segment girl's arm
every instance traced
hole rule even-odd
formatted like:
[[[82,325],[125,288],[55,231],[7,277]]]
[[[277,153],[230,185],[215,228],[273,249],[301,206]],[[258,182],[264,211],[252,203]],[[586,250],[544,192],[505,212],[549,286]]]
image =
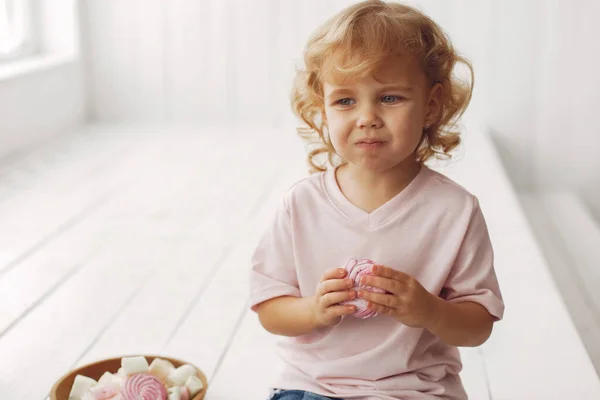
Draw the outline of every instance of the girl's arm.
[[[416,279],[400,271],[383,266],[377,265],[373,267],[374,276],[367,276],[362,278],[361,282],[366,285],[379,288],[388,292],[384,294],[365,290],[359,290],[359,296],[370,302],[368,308],[373,311],[395,317],[400,322],[408,326],[428,329],[432,333],[449,345],[465,347],[475,347],[484,343],[490,336],[495,319],[484,306],[472,301],[452,302],[428,292]]]
[[[494,318],[482,305],[474,302],[451,303],[437,297],[436,316],[429,330],[447,344],[464,347],[475,347],[484,343],[490,336],[493,328]]]
[[[318,327],[316,321],[316,314],[314,311],[314,299],[310,297],[301,298],[289,296],[283,296],[268,300],[258,305],[256,309],[259,319],[263,327],[272,334],[294,337],[310,333]]]
[[[257,305],[255,309],[264,328],[271,333],[284,336],[301,336],[322,327],[332,326],[339,323],[344,315],[352,314],[355,310],[355,306],[346,306],[338,304],[344,301],[355,299],[356,293],[350,289],[353,285],[352,279],[344,279],[347,274],[345,269],[334,268],[326,271],[317,287],[315,296],[301,298],[290,296],[282,296],[271,299]]]

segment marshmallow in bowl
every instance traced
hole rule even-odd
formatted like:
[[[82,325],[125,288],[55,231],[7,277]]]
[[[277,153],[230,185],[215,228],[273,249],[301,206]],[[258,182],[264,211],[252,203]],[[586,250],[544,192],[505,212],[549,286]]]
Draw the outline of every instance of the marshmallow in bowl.
[[[166,383],[169,376],[175,369],[172,363],[167,360],[159,358],[155,358],[150,365],[148,372],[152,375],[158,379],[163,383]]]
[[[186,386],[182,386],[180,387],[181,391],[181,400],[190,400],[191,396],[192,397],[189,392],[189,391]]]
[[[98,381],[99,384],[105,384],[113,382],[113,374],[109,372],[105,372]]]
[[[97,383],[94,379],[81,375],[77,375],[74,380],[69,396],[69,399],[81,399],[84,395],[91,387]]]
[[[184,386],[189,377],[196,376],[197,373],[196,368],[188,364],[185,364],[174,370],[169,374],[168,378],[168,382],[173,386]]]
[[[180,386],[176,386],[168,389],[169,396],[168,400],[188,400],[190,399],[190,395],[188,389],[184,386],[178,387]]]
[[[121,361],[122,369],[123,367],[124,372],[127,376],[137,374],[143,373],[147,373],[149,368],[148,362],[145,357],[141,356],[136,356],[132,357],[123,357]]]
[[[191,397],[193,397],[194,396],[204,388],[203,382],[195,375],[191,376],[186,380],[185,385],[189,392]]]
[[[123,376],[116,374],[112,374],[111,380],[112,378],[112,383],[120,387],[123,387],[125,383],[127,378],[124,378]]]
[[[181,388],[179,387],[173,387],[168,389],[168,400],[181,400]]]
[[[116,389],[117,394],[121,389],[124,386],[126,379],[119,375],[108,372],[105,372],[98,381],[98,383],[89,389],[89,392],[94,393],[98,390],[97,387],[112,388]],[[100,394],[92,398],[95,400],[101,398]],[[116,400],[114,397],[108,397],[112,400]],[[113,390],[112,389],[107,391],[109,392]]]
[[[114,399],[114,397],[118,395],[121,389],[120,387],[112,382],[107,383],[99,383],[91,387],[88,392],[93,400],[103,400]]]

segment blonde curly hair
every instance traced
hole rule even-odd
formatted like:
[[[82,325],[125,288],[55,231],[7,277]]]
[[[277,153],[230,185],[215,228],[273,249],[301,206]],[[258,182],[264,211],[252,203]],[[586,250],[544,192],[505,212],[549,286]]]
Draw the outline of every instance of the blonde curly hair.
[[[441,83],[442,89],[441,112],[439,118],[424,132],[416,152],[417,161],[423,163],[433,157],[446,159],[451,158],[450,152],[460,144],[460,133],[457,129],[458,121],[465,111],[472,97],[474,75],[471,63],[456,52],[448,37],[434,21],[416,9],[406,5],[375,0],[368,0],[348,7],[323,24],[309,39],[304,52],[304,68],[297,71],[291,98],[292,107],[295,113],[306,125],[297,128],[298,134],[314,148],[307,153],[311,172],[325,171],[330,166],[343,163],[335,160],[337,155],[329,137],[324,116],[324,104],[322,78],[327,73],[325,65],[337,55],[342,55],[343,65],[338,65],[336,69],[349,77],[356,77],[374,70],[380,61],[392,55],[408,54],[418,60],[430,84]],[[470,76],[468,81],[464,81],[455,76],[454,69],[458,63],[467,67]],[[325,155],[326,159],[319,162],[318,158]]]

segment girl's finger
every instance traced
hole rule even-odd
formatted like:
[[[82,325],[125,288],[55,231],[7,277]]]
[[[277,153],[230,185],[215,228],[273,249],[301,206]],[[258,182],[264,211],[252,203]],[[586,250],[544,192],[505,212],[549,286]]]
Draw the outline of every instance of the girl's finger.
[[[374,265],[372,269],[373,273],[378,276],[391,279],[402,282],[407,283],[411,279],[413,279],[409,275],[402,272],[398,270],[394,269],[381,265]]]
[[[320,283],[316,293],[322,296],[328,293],[343,291],[348,289],[352,287],[352,282],[348,279],[333,279]]]
[[[361,279],[361,284],[385,290],[390,293],[399,294],[405,291],[408,286],[403,282],[387,278],[376,276],[363,276]]]
[[[347,291],[342,291],[329,293],[325,295],[321,298],[321,304],[323,308],[327,308],[335,305],[344,301],[351,300],[356,298],[356,294],[354,291],[346,290]]]
[[[397,297],[393,295],[387,294],[377,293],[366,290],[360,290],[358,293],[358,297],[373,303],[379,305],[391,308],[396,308],[399,302]]]
[[[390,307],[385,306],[380,304],[369,302],[368,305],[367,309],[381,315],[394,315],[395,309]]]
[[[332,306],[327,309],[327,312],[328,316],[333,317],[339,317],[352,314],[357,310],[354,306]]]
[[[347,273],[345,269],[343,268],[334,268],[326,271],[324,275],[322,277],[320,282],[323,282],[334,279],[340,279],[345,277]]]

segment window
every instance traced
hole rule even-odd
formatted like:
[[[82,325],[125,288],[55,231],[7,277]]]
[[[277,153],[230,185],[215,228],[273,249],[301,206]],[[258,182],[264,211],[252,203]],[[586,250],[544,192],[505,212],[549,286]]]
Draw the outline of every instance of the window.
[[[33,53],[33,21],[30,4],[30,0],[0,0],[0,62],[15,59]]]

